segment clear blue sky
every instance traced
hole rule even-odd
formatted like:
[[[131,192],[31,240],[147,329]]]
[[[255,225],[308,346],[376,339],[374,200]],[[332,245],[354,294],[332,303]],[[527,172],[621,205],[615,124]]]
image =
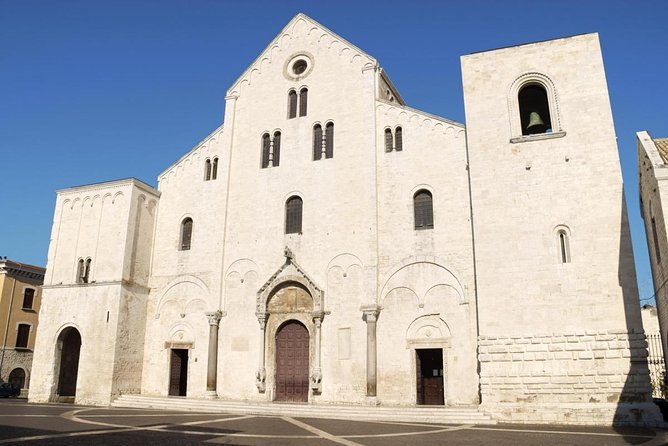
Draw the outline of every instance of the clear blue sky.
[[[0,256],[45,266],[57,189],[133,176],[156,186],[156,176],[222,122],[225,91],[292,17],[302,11],[378,59],[410,106],[464,123],[464,113],[459,55],[493,48],[589,32],[600,33],[626,189],[641,298],[649,298],[653,294],[644,233],[638,202],[635,132],[647,129],[653,137],[668,136],[668,0],[646,1],[553,1],[355,1],[77,0],[0,0],[0,249]]]

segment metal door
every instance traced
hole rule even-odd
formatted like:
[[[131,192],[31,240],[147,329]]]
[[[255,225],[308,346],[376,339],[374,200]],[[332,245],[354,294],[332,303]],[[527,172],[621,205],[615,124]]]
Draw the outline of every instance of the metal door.
[[[306,328],[300,323],[294,321],[286,324],[280,328],[276,336],[276,401],[308,402],[309,371],[309,334]]]

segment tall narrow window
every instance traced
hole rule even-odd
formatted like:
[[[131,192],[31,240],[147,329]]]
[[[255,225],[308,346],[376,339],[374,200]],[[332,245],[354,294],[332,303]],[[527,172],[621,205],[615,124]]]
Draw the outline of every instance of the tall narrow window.
[[[262,152],[261,167],[266,169],[269,165],[270,151],[270,137],[269,133],[265,133],[262,137]]]
[[[334,133],[334,123],[330,122],[326,124],[326,138],[325,147],[326,145],[325,154],[326,158],[332,158],[333,156]]]
[[[384,133],[385,139],[385,151],[390,153],[393,149],[393,138],[392,131],[390,128],[386,128]]]
[[[83,283],[89,283],[90,275],[92,261],[90,258],[86,260],[85,265],[84,274]]]
[[[273,150],[272,165],[275,166],[279,166],[280,156],[281,131],[278,131],[274,133],[273,142]]]
[[[524,87],[519,91],[518,96],[522,133],[524,135],[547,133],[551,132],[552,128],[550,112],[547,93],[544,87],[539,84],[533,83]]]
[[[286,234],[297,233],[302,233],[302,214],[303,202],[301,198],[297,196],[293,196],[288,199],[286,203],[286,209],[285,232]]]
[[[433,220],[433,211],[432,194],[426,190],[419,190],[414,196],[414,216],[415,228],[416,230],[429,229],[433,229],[434,225]]]
[[[85,263],[83,259],[79,259],[78,263],[77,274],[77,283],[86,283],[84,282],[85,272]]]
[[[557,232],[558,236],[559,252],[561,263],[570,263],[570,255],[569,240],[568,235],[566,231],[562,229]]]
[[[397,151],[401,151],[402,149],[403,144],[402,137],[402,127],[397,127],[395,130],[395,150]]]
[[[187,218],[182,221],[181,227],[181,231],[180,250],[184,251],[191,249],[191,245],[193,225],[193,221],[191,218]]]
[[[28,344],[30,329],[30,325],[26,324],[19,324],[18,326],[16,342],[16,348],[27,348]]]
[[[302,117],[307,115],[307,109],[308,89],[303,87],[300,91],[299,98],[299,116]]]
[[[207,181],[211,179],[211,177],[212,169],[211,162],[208,158],[205,162],[205,181]]]
[[[661,255],[659,247],[658,234],[657,236],[656,222],[654,217],[652,215],[651,219],[652,235],[655,253],[657,264],[661,263]]]
[[[297,114],[297,94],[295,90],[290,90],[288,94],[288,119],[296,118]]]
[[[218,159],[217,157],[213,159],[212,167],[211,178],[212,180],[216,180],[217,176],[218,163]]]
[[[322,142],[323,137],[322,128],[320,124],[316,124],[313,129],[313,160],[320,160],[322,157],[322,150],[323,140]]]
[[[22,308],[28,310],[33,309],[33,305],[35,292],[35,289],[30,288],[26,288],[24,291],[24,297],[23,301]]]

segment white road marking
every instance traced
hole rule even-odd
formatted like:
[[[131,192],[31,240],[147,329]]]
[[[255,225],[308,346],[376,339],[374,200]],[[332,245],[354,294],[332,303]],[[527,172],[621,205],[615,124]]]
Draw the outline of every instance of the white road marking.
[[[590,432],[555,430],[522,429],[508,428],[476,427],[472,427],[471,430],[497,431],[508,432],[536,433],[555,434],[590,436],[600,436],[619,437],[640,438],[653,439],[658,437],[656,436],[633,434],[611,433]]]
[[[341,438],[371,438],[409,436],[431,434],[470,429],[473,425],[464,425],[460,426],[440,429],[432,430],[409,432],[392,433],[382,434],[371,434],[345,435]]]
[[[253,416],[249,415],[244,415],[246,416],[241,416],[229,418],[222,418],[209,420],[197,421],[183,423],[179,423],[177,424],[181,426],[196,425],[207,424],[211,423],[222,422],[237,420],[245,419],[254,418]]]
[[[340,437],[335,436],[329,433],[314,427],[302,422],[289,417],[282,417],[280,418],[299,427],[306,430],[311,432],[321,437],[334,442],[348,446],[364,446],[359,443],[354,442]]]

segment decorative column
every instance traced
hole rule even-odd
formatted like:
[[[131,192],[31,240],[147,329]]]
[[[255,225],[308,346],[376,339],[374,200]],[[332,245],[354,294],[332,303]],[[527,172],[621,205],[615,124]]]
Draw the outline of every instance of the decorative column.
[[[365,306],[361,307],[367,327],[367,359],[366,363],[367,377],[367,397],[375,397],[377,393],[377,353],[376,330],[376,324],[380,309],[378,306],[373,305],[371,306]]]
[[[266,321],[269,313],[256,313],[260,326],[261,332],[260,349],[259,365],[258,369],[256,373],[256,386],[260,393],[264,393],[266,388],[266,380],[265,357],[265,343],[266,333],[265,335]]]
[[[314,322],[314,365],[311,377],[311,387],[314,392],[320,393],[322,390],[321,381],[322,383],[321,358],[321,326],[325,313],[322,311],[317,311],[312,313],[312,315]]]
[[[223,315],[222,311],[218,310],[214,312],[207,312],[206,315],[210,326],[209,335],[208,363],[207,366],[207,393],[209,397],[216,398],[217,396],[216,390],[217,386],[217,373],[218,351],[218,343],[219,323]]]

